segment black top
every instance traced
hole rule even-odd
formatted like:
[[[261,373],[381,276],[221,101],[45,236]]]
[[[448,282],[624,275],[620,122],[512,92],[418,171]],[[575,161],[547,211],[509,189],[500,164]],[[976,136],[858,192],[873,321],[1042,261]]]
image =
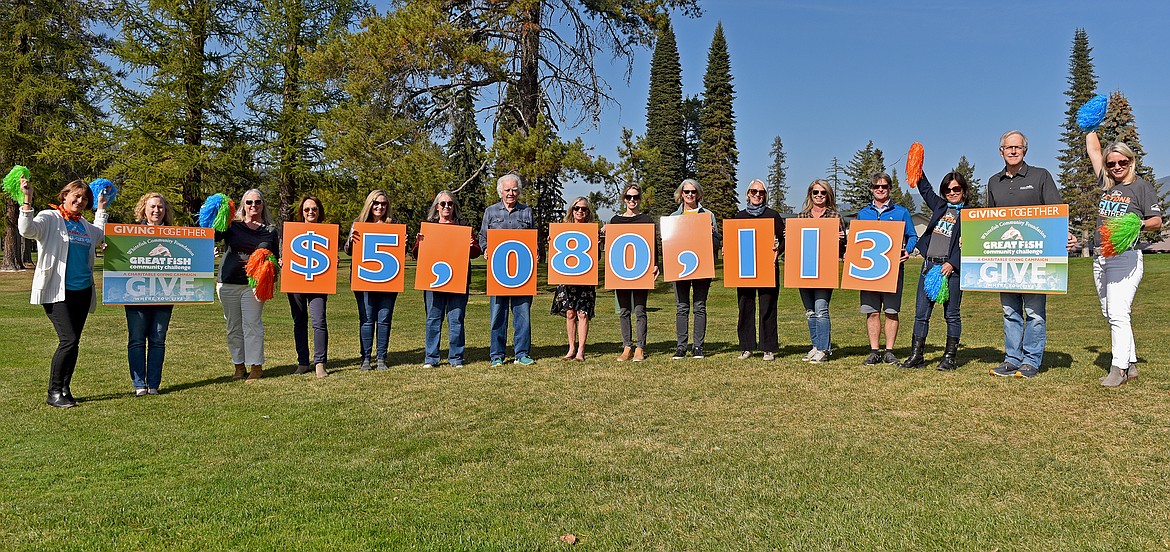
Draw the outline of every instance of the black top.
[[[1031,167],[1025,163],[1021,163],[1021,167],[1013,177],[1006,174],[1006,168],[990,178],[987,185],[988,197],[988,207],[1004,207],[1060,204],[1064,203],[1054,180],[1049,172],[1045,169],[1037,167]]]
[[[761,218],[772,218],[774,222],[774,226],[775,238],[779,244],[778,249],[783,252],[784,224],[784,218],[776,211],[769,207],[765,207],[763,212],[757,217],[750,214],[746,209],[738,211],[733,218],[738,219]]]
[[[252,231],[243,221],[233,221],[224,232],[216,232],[214,238],[218,241],[222,240],[226,246],[220,266],[219,283],[248,285],[248,279],[245,269],[248,259],[255,250],[262,248],[270,250],[276,257],[280,257],[279,236],[275,226],[261,226]]]
[[[609,224],[647,223],[654,223],[654,218],[647,213],[643,212],[631,217],[620,215],[614,215],[610,220]]]
[[[940,234],[942,239],[949,239],[949,243],[945,254],[936,256],[944,256],[955,271],[960,270],[961,252],[960,244],[961,226],[957,221],[958,217],[954,209],[950,208],[947,201],[934,190],[927,177],[923,174],[917,188],[924,202],[932,211],[932,216],[916,244],[916,249],[925,257],[931,255],[930,246],[935,234]],[[1043,171],[1043,169],[1033,169],[1033,171]],[[950,216],[949,220],[942,220]]]

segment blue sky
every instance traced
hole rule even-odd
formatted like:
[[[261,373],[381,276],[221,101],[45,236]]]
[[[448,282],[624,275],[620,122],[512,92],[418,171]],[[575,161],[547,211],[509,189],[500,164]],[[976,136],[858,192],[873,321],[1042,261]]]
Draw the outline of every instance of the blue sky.
[[[1076,27],[1086,28],[1101,92],[1121,89],[1133,105],[1148,163],[1161,178],[1170,174],[1170,69],[1164,35],[1170,21],[1170,3],[1144,1],[1114,4],[1079,1],[1004,2],[912,1],[831,1],[707,0],[701,19],[675,18],[686,95],[701,93],[708,49],[716,23],[722,21],[729,48],[735,88],[740,194],[752,178],[766,178],[772,137],[780,134],[788,154],[789,203],[798,202],[810,180],[823,177],[834,155],[844,163],[871,138],[893,165],[915,140],[924,143],[926,174],[936,181],[965,154],[974,165],[981,182],[1002,168],[997,141],[1004,130],[1019,128],[1030,138],[1026,162],[1056,172],[1071,42]],[[627,84],[624,64],[601,57],[598,69],[606,78],[619,105],[610,105],[597,126],[563,130],[567,137],[579,135],[601,155],[615,161],[622,126],[644,134],[650,50],[639,54]],[[584,185],[569,184],[564,191],[567,199],[588,190]],[[904,160],[895,163],[902,174]]]

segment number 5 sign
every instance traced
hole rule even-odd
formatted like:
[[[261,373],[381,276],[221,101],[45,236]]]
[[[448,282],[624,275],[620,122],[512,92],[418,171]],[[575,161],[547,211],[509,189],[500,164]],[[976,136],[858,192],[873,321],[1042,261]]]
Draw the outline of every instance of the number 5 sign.
[[[487,296],[536,296],[536,267],[537,231],[533,229],[515,230],[489,229],[487,233],[488,247],[488,263]]]
[[[714,278],[714,259],[711,218],[707,213],[672,216],[665,216],[660,219],[663,247],[664,281],[674,281]]]
[[[359,234],[358,243],[354,250],[351,278],[351,290],[356,291],[400,292],[404,291],[405,241],[406,226],[401,224],[369,223],[355,223],[354,228]]]
[[[549,231],[550,236],[549,245],[547,281],[551,285],[565,284],[578,285],[598,285],[598,227],[592,223],[551,223]]]
[[[282,249],[281,291],[287,293],[336,294],[339,226],[332,224],[322,224],[287,222],[282,227],[283,244]]]
[[[845,289],[891,293],[897,289],[905,223],[888,221],[853,220],[850,229],[845,258],[845,264],[840,288]]]

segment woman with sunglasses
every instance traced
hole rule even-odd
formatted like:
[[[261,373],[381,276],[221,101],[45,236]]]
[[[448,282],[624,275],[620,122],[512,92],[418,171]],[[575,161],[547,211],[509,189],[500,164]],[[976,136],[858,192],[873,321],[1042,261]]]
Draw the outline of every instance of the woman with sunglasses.
[[[24,196],[18,219],[18,231],[23,238],[36,240],[38,256],[31,289],[31,304],[41,305],[58,335],[59,343],[51,361],[46,403],[54,408],[70,408],[78,405],[70,390],[70,383],[76,367],[80,339],[88,314],[96,310],[93,270],[96,249],[103,241],[105,224],[108,219],[106,194],[99,195],[93,225],[83,217],[84,210],[93,204],[92,190],[78,179],[65,185],[56,196],[59,203],[37,213],[33,208],[33,190],[28,178],[20,177],[20,189]],[[9,347],[19,347],[19,336],[15,336]]]
[[[288,297],[293,321],[295,347],[298,359],[298,366],[294,373],[299,375],[315,371],[316,378],[324,378],[328,376],[326,369],[328,342],[328,332],[326,316],[326,300],[329,295],[316,293],[288,293]],[[324,206],[318,198],[308,194],[302,200],[293,218],[305,223],[326,224]],[[313,330],[313,354],[311,365],[308,338],[308,330],[310,322]]]
[[[568,285],[562,284],[557,287],[551,309],[551,314],[565,317],[568,351],[561,359],[568,360],[585,361],[584,354],[590,319],[594,316],[596,297],[596,285]],[[595,224],[592,205],[586,197],[578,197],[569,204],[564,223]]]
[[[440,341],[443,317],[448,320],[449,342],[448,363],[453,368],[461,368],[464,364],[465,337],[464,324],[470,281],[468,279],[468,287],[463,293],[445,292],[424,290],[424,299],[426,311],[424,368],[432,368],[440,364]],[[443,190],[436,195],[429,210],[427,221],[439,224],[465,225],[459,215],[458,203],[451,191]],[[477,240],[475,232],[471,232],[468,254],[468,263],[482,254],[482,250]],[[418,233],[416,239],[414,250],[416,254],[424,235]]]
[[[773,220],[775,235],[773,249],[772,269],[776,275],[775,286],[762,288],[737,287],[738,311],[737,331],[741,353],[737,359],[746,361],[758,345],[763,351],[763,361],[773,361],[778,348],[777,307],[780,280],[777,262],[782,249],[784,226],[783,217],[777,212],[766,205],[767,193],[764,183],[757,179],[750,182],[747,192],[747,207],[736,213],[735,219],[764,218]],[[759,339],[757,343],[756,335],[756,302],[757,294],[759,303]]]
[[[710,278],[691,280],[682,280],[673,282],[676,304],[676,350],[673,359],[684,359],[689,349],[693,358],[699,359],[704,358],[704,346],[707,318],[706,305],[711,283]],[[710,217],[712,233],[712,245],[714,250],[719,250],[719,236],[714,213],[701,205],[702,191],[700,184],[695,179],[686,179],[676,189],[674,198],[679,207],[670,216],[705,213]],[[694,314],[694,337],[693,348],[688,346],[688,327],[691,310]]]
[[[623,342],[623,352],[617,357],[617,361],[628,361],[640,362],[646,359],[647,327],[646,309],[649,291],[645,289],[631,289],[629,290],[615,290],[619,311],[619,321]],[[624,212],[615,215],[610,219],[609,224],[654,223],[654,219],[648,214],[641,211],[642,189],[638,185],[630,184],[623,190],[621,198],[624,206]],[[654,274],[656,278],[660,269],[655,265]],[[633,314],[635,324],[631,326],[631,313]],[[606,229],[602,228],[602,237]]]
[[[398,292],[360,291],[353,291],[359,307],[361,371],[373,370],[370,357],[376,337],[376,369],[383,371],[388,369],[386,358],[394,308]],[[368,194],[361,211],[354,223],[393,223],[387,193],[381,190],[373,190]],[[342,249],[351,256],[355,247],[360,247],[361,234],[351,226],[349,236]]]
[[[1144,272],[1144,263],[1141,252],[1131,248],[1111,256],[1101,255],[1102,237],[1099,229],[1094,236],[1094,256],[1093,272],[1102,312],[1110,324],[1112,360],[1109,373],[1099,382],[1105,387],[1115,387],[1137,378],[1136,349],[1131,322],[1131,305]],[[1086,137],[1086,150],[1103,190],[1099,203],[1097,223],[1098,229],[1108,219],[1133,213],[1141,219],[1141,231],[1156,231],[1162,228],[1161,207],[1154,186],[1136,175],[1137,158],[1133,150],[1123,142],[1112,142],[1103,151],[1097,132],[1089,132]]]
[[[831,324],[829,306],[834,288],[816,289],[800,288],[799,292],[806,314],[812,347],[801,360],[816,363],[825,362],[831,354]],[[825,180],[818,179],[813,181],[808,188],[801,212],[797,214],[797,218],[834,218],[839,220],[839,255],[843,251],[845,243],[845,224],[838,211],[834,192],[830,184]]]
[[[961,335],[961,320],[960,311],[962,296],[959,273],[961,256],[959,219],[961,210],[967,201],[969,188],[965,177],[959,172],[950,172],[943,177],[938,194],[934,190],[924,174],[916,188],[927,206],[932,210],[932,216],[915,246],[924,259],[917,289],[915,317],[910,356],[898,366],[912,369],[925,367],[924,352],[929,329],[929,322],[935,305],[925,291],[926,275],[934,266],[939,266],[948,287],[948,299],[942,304],[947,328],[945,349],[937,370],[948,371],[957,369],[956,357]]]
[[[231,222],[224,232],[215,232],[215,241],[223,241],[225,246],[220,267],[219,281],[217,288],[225,318],[228,348],[235,368],[234,378],[246,378],[246,383],[254,382],[261,378],[264,361],[264,331],[262,319],[264,303],[256,297],[254,288],[249,285],[245,267],[251,254],[258,249],[266,249],[278,256],[280,252],[277,228],[259,190],[252,189],[245,192]]]

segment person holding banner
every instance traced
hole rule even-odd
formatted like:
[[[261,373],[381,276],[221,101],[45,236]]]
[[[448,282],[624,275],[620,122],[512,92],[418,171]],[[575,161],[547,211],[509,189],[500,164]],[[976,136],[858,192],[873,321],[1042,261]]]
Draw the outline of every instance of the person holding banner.
[[[376,367],[380,372],[389,369],[386,360],[394,307],[397,297],[397,292],[374,291],[354,291],[359,313],[361,370],[368,371],[373,369],[370,356],[376,340]],[[354,223],[392,223],[393,219],[388,199],[388,194],[382,190],[376,189],[368,194],[362,209]],[[360,247],[361,234],[351,226],[349,236],[343,248],[346,253],[352,255],[355,247]]]
[[[891,293],[868,291],[860,291],[860,312],[866,315],[866,325],[870,348],[870,352],[863,363],[867,365],[875,365],[879,363],[898,364],[893,352],[899,324],[899,315],[902,299],[902,289],[904,277],[904,263],[909,257],[908,251],[913,250],[918,239],[910,213],[905,207],[896,204],[890,199],[892,178],[886,172],[878,172],[872,176],[870,188],[874,200],[858,213],[857,220],[896,221],[904,222],[905,228],[902,244],[896,290]],[[882,329],[881,314],[884,314],[885,348],[879,350],[879,339]]]
[[[588,285],[570,285],[562,284],[557,286],[550,314],[564,316],[566,321],[566,331],[569,351],[561,359],[584,361],[584,351],[589,328],[589,321],[595,315],[596,286]],[[580,224],[595,224],[594,219],[593,208],[588,198],[582,196],[575,199],[569,204],[564,222]]]
[[[60,204],[34,214],[33,206],[33,191],[27,177],[21,177],[19,183],[24,199],[20,208],[17,228],[21,236],[37,241],[38,257],[32,283],[30,303],[42,305],[58,336],[59,343],[51,362],[46,404],[58,408],[71,408],[78,404],[71,392],[70,386],[77,362],[80,338],[89,313],[96,311],[97,298],[94,289],[93,268],[96,248],[104,240],[104,228],[108,218],[106,193],[99,194],[93,224],[83,217],[84,210],[93,203],[93,192],[82,180],[75,180],[64,186],[56,197]]]
[[[173,309],[173,304],[159,305],[125,305],[128,333],[128,362],[135,396],[158,395],[161,382],[161,377],[165,354],[165,341]],[[151,192],[142,196],[135,205],[134,216],[138,224],[156,226],[171,226],[174,222],[173,210],[163,195]]]
[[[948,371],[957,369],[956,361],[961,332],[961,321],[960,310],[962,295],[959,277],[959,270],[961,266],[960,229],[960,212],[967,200],[969,187],[965,177],[959,172],[950,172],[943,177],[939,192],[935,193],[924,173],[916,187],[925,203],[932,211],[932,216],[917,243],[917,248],[924,260],[917,289],[915,316],[910,356],[898,366],[905,368],[921,368],[925,366],[924,354],[930,319],[936,301],[927,294],[927,284],[932,270],[936,265],[947,289],[947,298],[943,301],[944,317],[947,327],[945,349],[938,370]]]
[[[298,365],[294,373],[299,375],[314,371],[317,378],[324,378],[328,376],[326,367],[328,344],[328,330],[326,316],[326,302],[328,295],[321,293],[287,293],[293,320],[294,342],[298,360]],[[301,222],[322,224],[326,222],[325,210],[323,204],[316,196],[308,195],[301,200],[293,218]],[[313,354],[310,365],[310,353],[308,339],[308,330],[310,322],[313,330]]]
[[[1112,360],[1109,373],[1099,382],[1105,387],[1116,387],[1137,378],[1136,349],[1130,315],[1132,302],[1144,273],[1143,253],[1132,248],[1139,232],[1160,230],[1162,226],[1162,210],[1154,185],[1136,175],[1137,159],[1133,150],[1123,142],[1113,142],[1103,150],[1097,133],[1093,131],[1086,134],[1086,150],[1103,190],[1098,209],[1097,230],[1094,237],[1094,253],[1093,274],[1100,301],[1102,314],[1110,324]],[[1122,226],[1129,223],[1128,233]]]
[[[677,345],[673,360],[684,359],[689,349],[693,358],[699,359],[704,358],[704,345],[707,319],[706,304],[711,284],[710,278],[692,280],[682,280],[673,282],[676,305],[676,335]],[[675,189],[674,198],[679,207],[670,216],[676,216],[687,214],[706,213],[711,218],[712,247],[718,251],[720,238],[714,213],[701,205],[702,191],[701,185],[695,179],[686,179]],[[694,338],[693,347],[688,346],[688,329],[690,313],[693,309],[694,315]]]
[[[463,293],[459,293],[424,290],[424,299],[426,310],[424,368],[433,368],[440,363],[440,342],[443,317],[448,321],[449,342],[448,363],[453,368],[461,368],[464,364],[465,337],[464,323],[470,280]],[[436,195],[429,210],[427,220],[433,223],[442,224],[465,225],[459,215],[458,203],[452,191],[443,190]],[[482,250],[473,233],[470,239],[468,254],[468,263],[482,254]],[[416,237],[415,248],[416,253],[423,239],[423,234],[419,233]]]
[[[617,362],[628,361],[640,362],[645,360],[647,339],[647,318],[646,311],[649,289],[617,289],[615,293],[619,309],[619,321],[623,342],[623,351],[617,358]],[[623,212],[610,218],[609,224],[654,224],[654,219],[648,214],[641,211],[642,188],[635,184],[629,184],[622,192],[622,200],[625,208]],[[654,271],[655,279],[660,271],[656,265]],[[631,324],[631,313],[634,319]],[[602,231],[604,237],[604,227]]]
[[[801,360],[817,363],[826,361],[831,354],[831,323],[829,305],[834,288],[798,288],[807,319],[812,347]],[[837,218],[840,222],[838,255],[844,250],[846,238],[844,219],[839,214],[834,192],[828,181],[817,178],[809,185],[801,212],[796,217],[801,218]]]
[[[254,288],[250,286],[245,267],[252,253],[258,249],[266,249],[279,256],[279,235],[274,221],[260,191],[256,189],[249,189],[244,195],[234,214],[232,221],[224,231],[215,233],[215,240],[224,242],[225,248],[223,252],[217,289],[225,317],[227,345],[235,368],[234,378],[246,378],[247,383],[255,382],[262,377],[264,359],[264,331],[262,318],[264,302],[258,299]]]
[[[784,234],[784,221],[780,214],[766,205],[767,191],[762,180],[756,179],[751,181],[747,190],[747,207],[737,212],[734,218],[738,219],[751,218],[772,218],[775,229],[771,267],[776,273],[775,286],[761,288],[737,287],[738,313],[737,330],[741,353],[737,359],[744,360],[750,357],[758,344],[763,351],[763,361],[773,361],[778,348],[777,309],[780,282],[778,261],[782,246],[781,238]],[[756,302],[757,294],[759,303],[759,342],[756,338]]]
[[[1001,365],[989,371],[992,376],[1031,378],[1039,373],[1046,343],[1046,294],[1003,292],[1000,297],[1004,320],[1005,359]],[[1018,130],[1010,130],[1001,135],[999,152],[1005,163],[1004,169],[989,178],[987,186],[988,208],[1062,204],[1063,200],[1050,173],[1042,168],[1029,166],[1024,161],[1028,145],[1026,136]],[[1077,240],[1070,231],[1066,247],[1071,250],[1076,247]]]
[[[513,320],[513,340],[515,364],[525,366],[536,363],[530,356],[531,338],[530,313],[532,296],[492,296],[489,301],[490,305],[491,328],[490,355],[492,367],[502,366],[505,356],[509,311]],[[535,229],[535,223],[531,208],[518,202],[522,186],[521,177],[510,172],[497,180],[497,191],[501,201],[489,206],[485,210],[479,233],[479,240],[485,251],[489,250],[488,229]]]

